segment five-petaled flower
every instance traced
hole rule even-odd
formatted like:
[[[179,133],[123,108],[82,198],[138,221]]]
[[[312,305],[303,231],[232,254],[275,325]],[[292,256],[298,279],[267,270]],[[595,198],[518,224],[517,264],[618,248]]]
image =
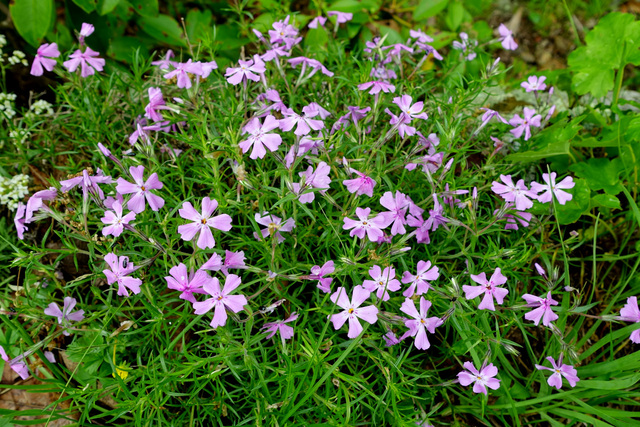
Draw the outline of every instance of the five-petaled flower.
[[[111,204],[113,211],[105,211],[104,216],[101,220],[106,226],[102,229],[103,236],[112,235],[117,238],[124,230],[124,225],[134,220],[136,216],[135,212],[132,211],[123,216],[123,208],[121,202],[116,200]]]
[[[437,280],[439,276],[439,268],[436,266],[432,266],[431,261],[421,261],[423,260],[417,262],[417,272],[415,276],[408,271],[405,271],[402,278],[402,283],[406,284],[410,284],[409,288],[402,293],[406,297],[412,297],[414,294],[421,295],[427,292],[430,288],[429,281]]]
[[[500,35],[499,41],[500,41],[504,49],[509,50],[516,50],[518,46],[514,39],[512,31],[508,29],[505,24],[500,24],[498,31]]]
[[[294,311],[289,317],[284,320],[273,322],[265,323],[261,329],[265,329],[269,334],[264,339],[269,339],[279,331],[281,336],[282,340],[286,340],[292,338],[294,333],[293,327],[285,324],[294,321],[298,318],[298,314]]]
[[[129,182],[122,178],[118,178],[116,189],[117,192],[124,195],[134,193],[127,203],[129,209],[137,214],[143,212],[146,206],[145,198],[152,210],[157,211],[163,207],[165,203],[164,199],[152,193],[151,190],[158,190],[163,188],[163,184],[159,179],[157,173],[153,172],[145,182],[144,179],[144,166],[130,166],[129,171],[134,180],[135,184]]]
[[[552,368],[545,367],[537,364],[534,366],[539,370],[548,370],[554,372],[548,379],[547,381],[550,386],[555,387],[560,390],[562,383],[562,377],[566,378],[571,386],[574,387],[580,380],[577,375],[577,370],[571,365],[563,364],[563,354],[561,354],[557,362],[550,356],[546,358],[552,365]]]
[[[109,253],[104,258],[107,264],[110,269],[103,270],[109,285],[116,283],[118,284],[118,289],[117,294],[120,296],[128,296],[129,294],[127,288],[135,294],[139,294],[142,281],[138,278],[129,277],[128,275],[138,269],[134,264],[129,262],[129,258],[126,256],[121,256],[119,257],[113,253]]]
[[[334,263],[331,259],[321,266],[315,264],[311,269],[311,275],[304,277],[310,280],[318,280],[317,286],[322,292],[328,293],[331,291],[330,286],[333,280],[333,279],[324,276],[331,274],[335,271],[335,267]]]
[[[413,318],[405,320],[405,326],[410,329],[399,339],[402,340],[410,336],[415,338],[414,344],[418,350],[427,350],[430,346],[426,331],[428,330],[431,334],[435,333],[435,328],[443,324],[443,321],[438,317],[433,317],[427,318],[428,311],[431,306],[431,302],[425,299],[421,295],[420,300],[420,311],[417,310],[415,303],[412,299],[406,298],[400,310]]]
[[[626,304],[621,310],[620,314],[623,321],[640,323],[640,310],[638,304],[637,297],[633,296],[628,298]],[[637,344],[640,344],[640,329],[637,329],[631,333],[630,338],[631,341]]]
[[[179,265],[175,266],[170,269],[170,276],[165,276],[168,288],[182,292],[178,298],[186,300],[192,303],[197,302],[193,294],[196,293],[205,293],[205,291],[201,288],[212,279],[205,270],[200,269],[188,275],[186,264],[180,263]]]
[[[401,287],[400,281],[395,278],[396,275],[394,267],[386,267],[383,271],[379,265],[374,265],[369,271],[369,275],[374,280],[364,280],[363,286],[367,291],[372,292],[376,291],[376,296],[383,301],[388,301],[390,298],[388,291],[392,291],[393,292],[399,290]]]
[[[241,279],[237,275],[231,274],[226,277],[224,286],[221,291],[218,278],[213,278],[203,285],[203,290],[213,297],[201,302],[195,302],[193,306],[197,315],[205,314],[215,308],[214,317],[209,325],[214,328],[225,325],[228,317],[226,310],[227,308],[235,313],[243,310],[248,301],[244,295],[228,295],[241,284]]]
[[[68,329],[71,325],[71,322],[81,322],[84,318],[84,310],[79,310],[71,313],[77,302],[75,298],[69,297],[65,297],[63,307],[62,311],[56,303],[52,303],[44,310],[44,314],[51,316],[57,317],[59,323],[63,329],[63,333],[66,337],[70,335]]]
[[[523,179],[521,179],[514,185],[511,175],[502,175],[501,173],[500,178],[504,184],[497,181],[492,182],[492,191],[501,196],[506,202],[515,202],[515,208],[519,211],[523,211],[532,207],[534,203],[528,198],[537,198],[536,193],[527,189]]]
[[[228,67],[225,73],[225,77],[227,77],[227,81],[233,85],[236,85],[244,81],[246,83],[248,79],[257,82],[261,79],[258,74],[263,74],[266,70],[265,65],[258,55],[256,55],[253,60],[238,60],[239,67],[234,68]]]
[[[346,290],[342,287],[337,288],[336,292],[330,296],[330,299],[340,307],[344,309],[342,312],[332,315],[331,320],[336,330],[340,329],[348,319],[349,325],[348,337],[353,339],[359,336],[363,329],[358,319],[362,319],[371,324],[377,321],[378,310],[375,306],[371,305],[364,307],[359,306],[370,297],[370,292],[358,284],[353,291],[352,300],[347,295]]]
[[[42,45],[38,49],[29,74],[36,76],[42,76],[45,68],[48,71],[52,71],[57,62],[54,58],[61,56],[56,43],[47,43]]]
[[[558,305],[558,301],[554,300],[551,295],[550,291],[545,298],[536,296],[529,294],[525,294],[521,297],[527,301],[529,307],[538,307],[533,310],[525,314],[525,319],[533,321],[535,325],[538,325],[541,319],[544,326],[549,326],[550,323],[558,319],[558,315],[553,312],[551,308],[552,305]]]
[[[378,214],[376,217],[369,219],[370,208],[364,208],[357,207],[355,213],[359,220],[354,220],[347,217],[343,218],[343,230],[351,230],[350,236],[356,236],[363,240],[366,234],[370,241],[375,242],[383,235],[382,229],[386,228],[389,224],[389,223],[382,214]]]
[[[270,235],[275,235],[278,243],[282,243],[285,239],[280,232],[291,232],[296,227],[294,218],[290,218],[283,222],[281,218],[267,212],[263,212],[262,214],[256,213],[255,216],[255,221],[260,224],[265,226],[268,228],[262,229],[260,233],[254,232],[254,237],[259,240],[261,235],[263,239]]]
[[[479,372],[471,362],[466,362],[462,365],[467,369],[457,374],[459,381],[462,386],[467,386],[474,382],[473,392],[488,394],[487,387],[493,390],[500,388],[500,380],[495,378],[499,370],[491,363],[487,365],[483,365]]]
[[[216,244],[210,228],[215,228],[222,231],[228,231],[231,229],[232,218],[227,214],[223,214],[212,217],[213,212],[218,208],[218,201],[205,197],[202,202],[202,214],[198,213],[190,202],[184,202],[182,207],[179,211],[179,215],[183,218],[192,221],[191,223],[178,226],[178,230],[183,240],[190,241],[199,233],[197,245],[200,249],[213,248]]]
[[[239,146],[245,154],[253,145],[253,149],[250,155],[250,159],[263,158],[266,153],[265,147],[272,152],[276,151],[282,142],[281,136],[275,133],[269,132],[279,127],[279,121],[273,115],[268,114],[261,126],[259,118],[255,117],[243,128],[243,133],[247,133],[250,135],[247,139],[240,142]]]
[[[545,76],[538,77],[536,76],[529,76],[527,81],[521,83],[521,87],[522,87],[527,91],[525,92],[540,91],[545,90],[547,86],[544,82],[546,78]]]
[[[497,287],[507,282],[507,278],[501,273],[501,268],[496,268],[489,281],[486,278],[486,274],[483,272],[478,275],[471,275],[471,279],[482,286],[475,286],[463,285],[463,289],[467,300],[471,300],[484,293],[483,301],[478,305],[478,309],[487,309],[495,312],[495,308],[493,298],[495,298],[498,304],[502,304],[505,296],[508,294],[508,289]]]
[[[64,62],[63,65],[71,73],[75,72],[78,67],[81,66],[81,76],[85,78],[96,73],[94,71],[102,71],[105,64],[105,60],[98,57],[99,53],[87,47],[84,52],[80,51],[79,49],[69,56],[69,60]]]
[[[531,191],[538,195],[537,198],[541,203],[546,203],[551,202],[554,195],[559,204],[563,205],[568,201],[572,200],[573,195],[562,190],[574,188],[575,184],[571,176],[567,176],[560,182],[556,183],[556,173],[551,171],[551,174],[545,173],[543,175],[544,185],[536,182],[531,182]]]
[[[520,138],[524,132],[525,135],[525,141],[531,137],[531,133],[530,126],[541,127],[541,115],[537,114],[534,108],[524,107],[523,119],[517,113],[508,123],[515,128],[509,131],[514,135],[515,138]]]

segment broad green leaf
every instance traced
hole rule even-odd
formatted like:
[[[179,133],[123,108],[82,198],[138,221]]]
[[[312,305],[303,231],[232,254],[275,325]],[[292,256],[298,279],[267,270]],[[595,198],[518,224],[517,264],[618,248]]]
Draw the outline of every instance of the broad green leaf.
[[[126,37],[124,36],[113,39],[107,52],[108,56],[120,61],[131,63],[134,54],[136,49],[140,48],[143,57],[149,57],[149,52],[147,48],[139,39],[132,37]]]
[[[39,46],[41,40],[47,33],[52,22],[54,10],[54,4],[53,0],[15,0],[11,3],[9,8],[12,20],[19,34],[32,46],[36,48]]]
[[[413,17],[414,21],[420,21],[436,15],[446,8],[450,0],[421,0],[418,4],[414,10]]]
[[[447,15],[445,21],[447,25],[451,31],[457,31],[465,16],[466,11],[461,2],[455,2],[449,5]]]
[[[188,12],[186,19],[186,28],[187,34],[191,43],[197,43],[206,39],[206,34],[212,34],[212,12],[209,10],[201,11],[197,9],[193,9]]]
[[[587,116],[581,116],[571,121],[562,120],[538,134],[530,141],[532,150],[516,153],[506,156],[506,161],[517,162],[531,162],[555,156],[568,155],[570,151],[570,143],[576,136],[581,129],[580,123]]]
[[[618,157],[612,161],[607,158],[592,158],[585,162],[581,162],[571,165],[569,169],[574,172],[576,176],[585,179],[590,189],[594,191],[604,190],[608,194],[614,196],[618,194],[622,191],[619,176],[623,170],[624,166],[621,159]]]
[[[99,0],[97,6],[97,10],[100,15],[104,15],[109,13],[113,11],[118,4],[119,4],[120,0]]]
[[[310,29],[307,33],[304,39],[304,46],[307,51],[316,54],[324,52],[327,50],[327,45],[329,38],[327,32],[324,28],[321,27],[316,29]],[[326,55],[322,55],[322,58],[316,58],[322,62],[325,56]]]
[[[620,201],[617,196],[606,194],[599,194],[591,198],[591,207],[601,207],[613,209],[621,209]]]
[[[87,13],[90,13],[96,10],[98,0],[73,0],[74,3]]]
[[[148,34],[157,40],[172,45],[187,47],[186,42],[183,38],[181,27],[175,19],[166,15],[160,15],[156,17],[145,16],[141,18],[139,21],[141,28]]]
[[[159,13],[159,9],[158,0],[129,0],[135,12],[142,16],[149,17],[158,17]]]
[[[386,44],[390,44],[403,43],[404,41],[401,35],[395,30],[387,26],[375,23],[378,28],[379,28],[381,36],[386,36],[386,41],[385,39]]]
[[[575,185],[572,189],[568,190],[573,196],[572,200],[568,201],[564,206],[556,202],[557,208],[556,216],[557,216],[559,222],[564,225],[572,223],[578,220],[582,214],[588,211],[590,207],[590,196],[591,192],[584,179],[574,179]]]

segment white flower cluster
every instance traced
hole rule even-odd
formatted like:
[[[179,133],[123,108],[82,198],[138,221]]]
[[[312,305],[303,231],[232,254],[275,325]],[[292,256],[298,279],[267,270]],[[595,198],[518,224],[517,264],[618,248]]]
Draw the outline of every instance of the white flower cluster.
[[[39,100],[35,102],[30,106],[30,113],[32,113],[36,115],[40,115],[44,113],[46,115],[52,115],[53,113],[52,104],[44,100]]]
[[[11,210],[16,210],[19,202],[28,194],[28,190],[29,176],[23,174],[19,174],[10,179],[0,176],[0,205],[6,205]]]
[[[12,65],[20,64],[20,63],[25,66],[28,66],[28,61],[26,60],[26,56],[23,52],[18,50],[14,50],[12,56],[8,58],[9,63]]]
[[[10,119],[14,117],[16,113],[14,109],[14,102],[16,98],[15,94],[0,93],[0,115],[6,116],[6,118]]]
[[[4,35],[0,35],[0,49],[6,45],[7,44],[6,37]]]
[[[11,139],[15,139],[16,143],[23,144],[24,144],[27,139],[31,136],[31,132],[28,131],[24,129],[16,129],[11,131],[10,130],[9,136]],[[3,143],[0,142],[0,148],[2,148],[3,144]]]

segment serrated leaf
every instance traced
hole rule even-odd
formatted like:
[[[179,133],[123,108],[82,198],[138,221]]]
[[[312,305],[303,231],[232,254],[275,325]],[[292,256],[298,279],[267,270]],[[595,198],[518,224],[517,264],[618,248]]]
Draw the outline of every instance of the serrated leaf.
[[[53,0],[15,0],[11,3],[9,8],[12,20],[18,32],[29,44],[35,48],[39,46],[41,40],[47,33],[52,22],[54,10],[54,4]]]
[[[421,0],[418,4],[414,10],[413,17],[414,21],[420,21],[436,15],[442,11],[448,6],[449,0]]]
[[[186,42],[182,37],[182,29],[175,19],[167,15],[160,15],[156,17],[142,17],[139,22],[142,29],[148,34],[155,39],[168,44],[186,47]]]

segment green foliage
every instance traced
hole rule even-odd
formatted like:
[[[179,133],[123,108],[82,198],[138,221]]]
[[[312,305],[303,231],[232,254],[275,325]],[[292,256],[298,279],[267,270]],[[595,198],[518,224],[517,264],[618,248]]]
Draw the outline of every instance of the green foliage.
[[[43,38],[48,32],[54,17],[54,0],[14,0],[11,4],[9,8],[13,22],[19,34],[33,47],[37,47]]]

